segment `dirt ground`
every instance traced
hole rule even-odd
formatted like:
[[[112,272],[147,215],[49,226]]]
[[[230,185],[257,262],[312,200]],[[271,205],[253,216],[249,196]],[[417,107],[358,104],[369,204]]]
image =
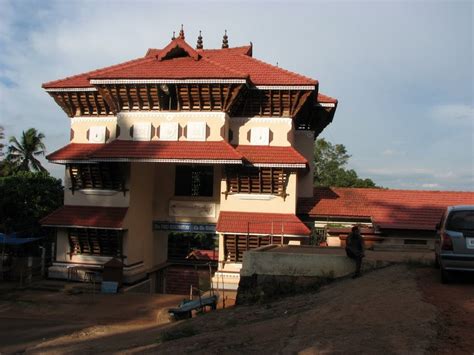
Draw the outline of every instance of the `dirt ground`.
[[[441,285],[436,269],[411,265],[396,265],[368,273],[357,279],[344,279],[325,286],[318,292],[294,296],[264,304],[235,307],[203,314],[192,319],[173,323],[168,322],[166,309],[179,303],[183,296],[161,295],[94,295],[88,294],[72,295],[59,292],[32,291],[17,293],[1,293],[0,298],[0,354],[21,352],[57,354],[68,353],[86,354],[99,353],[158,353],[162,354],[197,353],[220,353],[224,354],[251,353],[299,353],[303,354],[346,353],[421,353],[472,354],[474,350],[474,280],[460,279],[449,285]]]

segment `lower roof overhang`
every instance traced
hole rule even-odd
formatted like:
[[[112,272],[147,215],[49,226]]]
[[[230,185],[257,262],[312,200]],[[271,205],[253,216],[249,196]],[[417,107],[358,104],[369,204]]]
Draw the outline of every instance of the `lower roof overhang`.
[[[217,222],[216,231],[223,234],[241,234],[287,236],[310,236],[311,231],[295,214],[268,213],[231,212],[226,211],[221,211]]]
[[[127,212],[128,208],[116,207],[79,206],[66,205],[61,207],[39,221],[43,227],[70,228],[83,228],[106,229],[124,230],[123,221]]]
[[[242,155],[237,152],[231,145],[224,141],[210,141],[206,142],[184,141],[143,141],[121,140],[115,140],[110,143],[104,144],[91,144],[71,143],[47,156],[48,161],[59,164],[74,163],[122,162],[149,162],[172,163],[201,164],[242,164]]]
[[[257,167],[270,167],[293,168],[305,168],[309,165],[307,159],[300,154],[296,149],[291,146],[270,146],[248,145],[240,145],[235,147],[237,151],[244,156],[244,161],[249,165]]]

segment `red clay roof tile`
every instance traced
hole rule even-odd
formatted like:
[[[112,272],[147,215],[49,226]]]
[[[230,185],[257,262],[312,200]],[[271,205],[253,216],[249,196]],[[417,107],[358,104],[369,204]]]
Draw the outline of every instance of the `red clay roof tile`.
[[[71,143],[55,152],[47,156],[47,160],[60,162],[82,160],[105,161],[122,160],[126,159],[133,160],[196,160],[229,161],[240,163],[242,159],[242,155],[235,150],[231,145],[224,141],[211,141],[205,142],[183,141],[139,141],[115,140],[107,144],[83,144]]]
[[[269,64],[251,57],[252,47],[248,46],[224,49],[200,50],[194,50],[187,43],[180,39],[175,39],[163,50],[149,49],[145,57],[108,67],[43,84],[43,88],[49,89],[62,88],[81,88],[94,87],[90,84],[89,79],[172,79],[214,79],[218,78],[222,79],[249,78],[254,85],[263,85],[273,86],[277,85],[288,86],[317,86],[317,81],[299,74]],[[168,46],[174,47],[177,43],[190,52],[191,57],[183,57],[166,60],[159,60],[161,53],[164,57]],[[195,60],[197,55],[203,56],[200,60]]]
[[[474,192],[430,191],[347,188],[314,188],[314,198],[300,199],[298,203],[298,213],[313,216],[367,217],[372,218],[373,222],[381,228],[394,229],[434,230],[446,206],[464,204],[474,204]]]
[[[302,165],[306,166],[307,160],[298,152],[294,148],[290,146],[285,147],[271,146],[242,145],[241,145],[236,146],[236,150],[243,155],[248,162],[254,165],[262,164],[289,165]]]
[[[338,100],[336,99],[321,93],[318,93],[317,98],[317,102],[320,103],[334,103],[334,104],[338,103]]]
[[[47,216],[40,220],[41,225],[46,226],[60,226],[75,227],[98,228],[123,229],[123,221],[127,212],[127,208],[109,207],[85,206],[71,206],[69,205],[61,207]]]
[[[311,231],[299,218],[292,214],[264,213],[230,212],[221,211],[219,217],[216,230],[221,233],[226,233],[259,234],[268,235],[272,234],[277,235],[309,235]]]

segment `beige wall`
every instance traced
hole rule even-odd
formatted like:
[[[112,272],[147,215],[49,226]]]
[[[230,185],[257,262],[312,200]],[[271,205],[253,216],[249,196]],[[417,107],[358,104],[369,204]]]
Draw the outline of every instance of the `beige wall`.
[[[132,264],[143,261],[145,268],[153,267],[153,230],[152,232],[153,203],[154,164],[140,163],[132,163],[130,175],[130,202],[127,215],[124,221],[123,225],[128,231],[126,247],[123,254],[127,256],[126,264]]]
[[[294,131],[294,148],[307,159],[308,163],[309,169],[298,169],[298,179],[297,183],[298,187],[298,197],[313,197],[313,186],[314,164],[313,165],[314,157],[314,132],[310,131]]]
[[[292,126],[292,118],[270,117],[254,117],[250,118],[244,117],[233,117],[229,119],[229,127],[233,133],[233,139],[230,143],[234,145],[246,145],[250,144],[250,130],[255,127],[267,127],[271,130],[269,146],[290,146],[293,139]]]
[[[89,116],[83,116],[71,118],[71,127],[74,131],[74,136],[71,142],[74,143],[89,143],[87,139],[87,130],[94,126],[105,126],[109,132],[109,138],[107,142],[114,140],[116,136],[116,132],[117,118],[114,116],[101,117]]]

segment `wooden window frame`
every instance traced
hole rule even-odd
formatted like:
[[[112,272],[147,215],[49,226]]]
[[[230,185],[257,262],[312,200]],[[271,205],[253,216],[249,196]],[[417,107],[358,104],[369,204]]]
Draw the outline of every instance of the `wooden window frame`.
[[[70,189],[73,193],[77,190],[90,189],[123,191],[125,195],[126,190],[126,179],[127,173],[126,164],[120,163],[96,163],[92,164],[86,163],[84,164],[68,164],[67,168],[68,168],[70,180]]]
[[[225,195],[238,194],[268,194],[280,196],[285,199],[287,196],[286,189],[288,181],[288,178],[291,172],[282,168],[275,168],[271,167],[267,168],[250,167],[226,167],[226,190]]]
[[[70,256],[77,255],[107,256],[123,258],[123,231],[119,230],[86,228],[68,228],[68,238],[70,249]]]

